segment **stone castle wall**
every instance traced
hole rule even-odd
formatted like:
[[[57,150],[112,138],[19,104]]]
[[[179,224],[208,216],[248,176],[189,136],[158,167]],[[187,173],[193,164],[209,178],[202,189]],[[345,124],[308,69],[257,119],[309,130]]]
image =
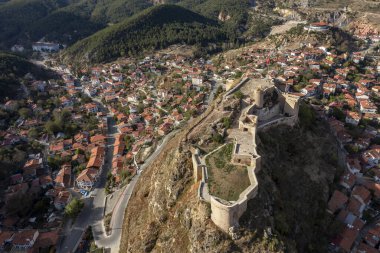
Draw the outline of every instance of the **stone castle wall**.
[[[231,162],[237,164],[247,166],[248,174],[251,185],[239,195],[239,199],[235,202],[230,202],[210,195],[209,200],[211,207],[211,219],[219,228],[230,234],[239,224],[239,218],[243,215],[247,208],[248,201],[256,196],[258,191],[258,184],[256,174],[261,168],[261,158],[256,151],[256,132],[259,130],[264,130],[277,125],[285,125],[294,126],[298,121],[299,97],[292,95],[279,93],[278,104],[273,110],[262,110],[262,100],[265,90],[257,89],[254,94],[259,100],[244,110],[239,120],[239,130],[250,133],[253,148],[253,152],[247,153],[237,153],[239,141],[235,139],[235,144]],[[199,176],[199,167],[200,173],[207,174],[207,166],[199,164],[199,154],[193,153],[193,161],[195,180],[201,180],[200,187],[207,187],[205,177]],[[260,117],[268,121],[260,125],[258,123]],[[255,115],[257,109],[260,109],[260,115]],[[277,115],[284,115],[278,119]],[[265,112],[270,114],[269,116]]]
[[[226,203],[225,201],[215,197],[211,195],[211,218],[214,223],[225,232],[231,232],[232,228],[239,226],[239,220],[246,210],[247,209],[248,201],[256,197],[258,190],[258,184],[257,179],[255,173],[255,168],[249,167],[247,169],[251,185],[240,194],[238,201],[231,205]]]

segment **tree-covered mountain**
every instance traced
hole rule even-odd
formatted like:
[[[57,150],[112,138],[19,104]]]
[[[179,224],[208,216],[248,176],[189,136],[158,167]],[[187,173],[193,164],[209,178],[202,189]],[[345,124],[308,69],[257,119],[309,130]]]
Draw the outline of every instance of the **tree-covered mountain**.
[[[17,38],[27,37],[26,30],[30,25],[47,16],[53,11],[62,7],[69,3],[68,1],[60,0],[12,0],[0,5],[0,46],[2,47],[9,46],[9,44],[17,41]]]
[[[205,17],[182,7],[175,5],[160,5],[146,10],[120,23],[104,29],[85,39],[78,42],[66,50],[63,55],[64,59],[76,62],[82,61],[91,62],[99,62],[108,61],[122,56],[135,55],[147,50],[151,50],[163,48],[173,44],[184,43],[191,45],[205,45],[210,42],[223,41],[227,39],[227,35],[220,24],[214,20]]]
[[[101,29],[107,26],[108,23],[118,22],[153,5],[149,0],[47,0],[12,0],[0,5],[0,48],[8,48],[16,43],[26,44],[40,39],[45,36],[47,40],[53,40],[70,44],[80,39],[84,38]]]
[[[54,77],[54,73],[41,68],[38,66],[30,62],[25,58],[16,55],[3,52],[0,52],[0,101],[7,97],[11,98],[17,96],[17,91],[20,87],[20,83],[24,80],[25,75],[29,73],[34,77],[38,79],[46,79]]]
[[[247,16],[247,12],[249,5],[249,0],[168,0],[164,1],[144,0],[10,0],[0,4],[0,48],[9,48],[16,43],[27,45],[44,37],[48,40],[56,41],[68,44],[72,44],[79,40],[84,38],[109,25],[123,21],[133,15],[153,6],[158,3],[174,3],[199,13],[209,18],[217,19],[221,12],[230,17],[226,23],[226,27],[229,32],[236,33],[239,24],[243,23]]]

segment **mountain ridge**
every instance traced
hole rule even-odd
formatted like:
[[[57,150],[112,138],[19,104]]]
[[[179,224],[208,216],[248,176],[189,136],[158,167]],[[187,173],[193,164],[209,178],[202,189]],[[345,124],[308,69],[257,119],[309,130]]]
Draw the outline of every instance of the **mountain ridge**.
[[[64,52],[63,56],[66,61],[70,61],[103,62],[112,60],[118,57],[135,55],[147,49],[161,49],[173,44],[184,43],[191,45],[196,44],[203,44],[220,40],[224,40],[227,38],[217,21],[205,17],[182,7],[175,5],[159,5],[146,10],[120,23],[104,29],[83,40],[78,42]]]

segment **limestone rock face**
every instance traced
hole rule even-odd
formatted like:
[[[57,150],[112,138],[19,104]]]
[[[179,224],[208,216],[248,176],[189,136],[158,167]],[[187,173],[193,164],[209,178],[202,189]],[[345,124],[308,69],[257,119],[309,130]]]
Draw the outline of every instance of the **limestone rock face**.
[[[218,19],[223,22],[227,21],[232,18],[231,17],[228,13],[226,13],[223,11],[221,11],[218,16]]]
[[[142,175],[128,206],[124,222],[122,243],[120,252],[225,252],[226,247],[229,248],[231,242],[228,236],[217,229],[210,220],[210,209],[207,204],[200,202],[197,197],[197,186],[193,185],[192,174],[191,153],[187,148],[179,149],[180,142],[180,138],[174,138],[153,164]]]

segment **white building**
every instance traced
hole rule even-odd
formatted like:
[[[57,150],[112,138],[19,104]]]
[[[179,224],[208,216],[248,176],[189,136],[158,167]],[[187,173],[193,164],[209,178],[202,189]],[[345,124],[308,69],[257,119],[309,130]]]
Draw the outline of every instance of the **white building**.
[[[59,44],[46,42],[34,42],[32,46],[33,51],[46,52],[55,52],[59,51]]]
[[[12,45],[11,51],[14,52],[23,52],[24,51],[24,47],[21,45],[17,45],[17,44],[13,46]]]

